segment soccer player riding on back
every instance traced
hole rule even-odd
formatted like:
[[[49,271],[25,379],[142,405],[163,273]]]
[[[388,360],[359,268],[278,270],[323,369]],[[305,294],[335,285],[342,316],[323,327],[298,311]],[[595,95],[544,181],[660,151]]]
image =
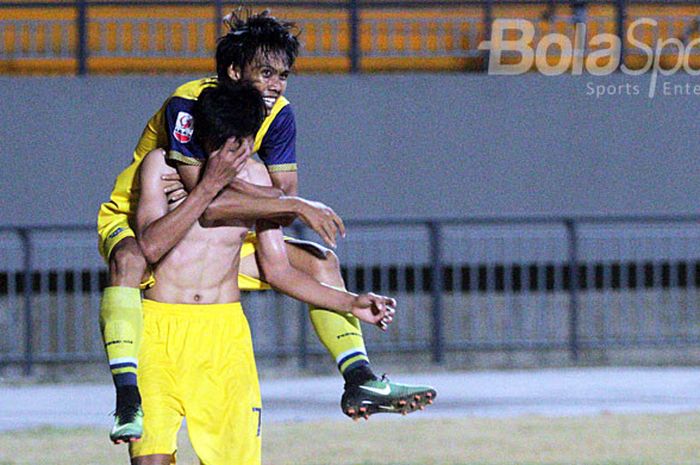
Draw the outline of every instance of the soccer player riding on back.
[[[130,445],[132,465],[174,464],[177,447],[177,432],[186,416],[190,440],[203,465],[260,464],[260,446],[262,406],[249,328],[239,302],[240,294],[236,280],[241,246],[253,222],[239,220],[213,225],[201,221],[201,214],[218,193],[237,176],[253,183],[270,184],[269,176],[259,163],[249,160],[242,169],[235,168],[230,148],[239,142],[252,147],[252,138],[265,113],[264,103],[258,91],[249,85],[224,84],[207,87],[193,109],[198,121],[198,138],[209,154],[202,180],[182,202],[169,205],[161,176],[175,170],[166,162],[164,149],[153,150],[144,158],[139,175],[141,190],[135,222],[139,244],[154,271],[155,284],[144,292],[144,328],[139,371],[143,397],[143,439]],[[280,286],[295,293],[297,283],[309,290],[307,294],[297,296],[315,304],[356,315],[368,323],[388,325],[393,320],[393,299],[372,294],[356,295],[326,287],[292,268],[285,256],[281,227],[261,220],[256,224],[260,253],[274,255],[277,262],[282,263],[288,278]]]
[[[262,93],[268,113],[255,137],[253,148],[265,164],[275,187],[262,188],[238,179],[224,188],[202,214],[210,221],[271,219],[286,225],[292,216],[302,219],[333,246],[337,230],[342,231],[342,221],[326,206],[283,195],[296,193],[295,123],[291,105],[282,95],[286,87],[287,76],[298,52],[298,40],[292,33],[293,24],[282,22],[264,12],[242,20],[234,15],[229,23],[230,31],[220,39],[217,49],[217,78],[207,78],[189,82],[178,88],[148,123],[134,153],[134,162],[119,175],[109,202],[102,205],[98,220],[101,252],[110,265],[110,286],[105,291],[101,307],[101,327],[117,393],[117,407],[112,438],[115,442],[132,440],[140,437],[139,416],[140,397],[137,385],[138,354],[142,320],[139,284],[150,285],[153,281],[143,280],[147,264],[131,226],[139,195],[138,170],[144,155],[159,147],[164,147],[171,163],[177,163],[178,172],[190,193],[195,186],[208,153],[198,145],[195,137],[196,121],[191,111],[203,89],[215,82],[247,80]],[[341,405],[345,413],[354,418],[381,411],[409,412],[420,408],[434,398],[435,392],[430,386],[409,386],[378,379],[371,370],[358,320],[353,316],[311,305],[311,318],[319,338],[334,358],[346,381],[346,386]],[[321,246],[289,240],[287,250],[293,266],[329,285],[344,288],[336,256]],[[249,233],[241,249],[241,273],[237,280],[242,291],[269,288],[260,278],[260,267],[268,283],[275,287],[273,264],[266,265],[255,260],[256,237]],[[231,149],[239,155],[241,167],[249,151],[241,144]]]

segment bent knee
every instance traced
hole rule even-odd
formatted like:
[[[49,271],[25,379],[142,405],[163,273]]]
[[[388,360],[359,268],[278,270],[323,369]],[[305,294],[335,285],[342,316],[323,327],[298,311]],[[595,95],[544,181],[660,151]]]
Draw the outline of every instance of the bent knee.
[[[322,282],[338,287],[345,288],[345,283],[341,273],[340,261],[337,255],[332,250],[326,250],[324,259],[316,259],[314,260],[319,268],[317,274]]]
[[[115,248],[110,256],[110,277],[113,285],[125,285],[133,287],[138,286],[148,266],[147,262],[136,241],[131,237],[120,242]]]
[[[332,279],[334,285],[340,285],[338,281],[341,277],[340,261],[337,255],[332,250],[327,249],[323,251],[324,258],[320,258],[314,255],[310,261],[311,273],[318,279],[323,279],[325,280]]]
[[[323,259],[317,260],[321,268],[326,271],[340,271],[340,262],[339,258],[335,252],[327,248],[324,252],[325,257]]]

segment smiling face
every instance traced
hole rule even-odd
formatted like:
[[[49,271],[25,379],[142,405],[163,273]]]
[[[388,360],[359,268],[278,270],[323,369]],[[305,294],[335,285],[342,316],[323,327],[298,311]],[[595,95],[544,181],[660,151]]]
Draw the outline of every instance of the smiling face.
[[[244,67],[242,71],[240,69],[231,67],[229,69],[229,75],[234,81],[243,80],[250,82],[262,95],[268,112],[272,109],[277,99],[286,91],[287,83],[290,71],[285,54],[281,52],[277,52],[263,53],[259,51],[251,62]]]

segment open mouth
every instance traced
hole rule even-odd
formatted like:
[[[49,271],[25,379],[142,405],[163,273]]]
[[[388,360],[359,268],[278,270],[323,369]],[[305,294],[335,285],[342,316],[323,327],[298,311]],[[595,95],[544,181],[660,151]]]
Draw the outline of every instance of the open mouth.
[[[271,96],[264,96],[263,99],[266,105],[266,106],[271,108],[273,106],[277,99],[277,97]]]

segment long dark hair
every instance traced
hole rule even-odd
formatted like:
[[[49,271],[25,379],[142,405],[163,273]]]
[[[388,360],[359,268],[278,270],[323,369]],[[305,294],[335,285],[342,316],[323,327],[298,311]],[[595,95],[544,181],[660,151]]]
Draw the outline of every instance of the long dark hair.
[[[228,68],[232,65],[241,69],[250,64],[258,53],[266,54],[281,54],[286,58],[288,67],[292,67],[298,55],[300,46],[298,38],[299,32],[295,23],[280,20],[271,15],[269,9],[253,15],[249,10],[245,10],[247,18],[243,19],[241,14],[243,10],[239,8],[225,17],[224,24],[230,29],[226,34],[218,39],[216,53],[217,76],[220,81],[228,80]]]

